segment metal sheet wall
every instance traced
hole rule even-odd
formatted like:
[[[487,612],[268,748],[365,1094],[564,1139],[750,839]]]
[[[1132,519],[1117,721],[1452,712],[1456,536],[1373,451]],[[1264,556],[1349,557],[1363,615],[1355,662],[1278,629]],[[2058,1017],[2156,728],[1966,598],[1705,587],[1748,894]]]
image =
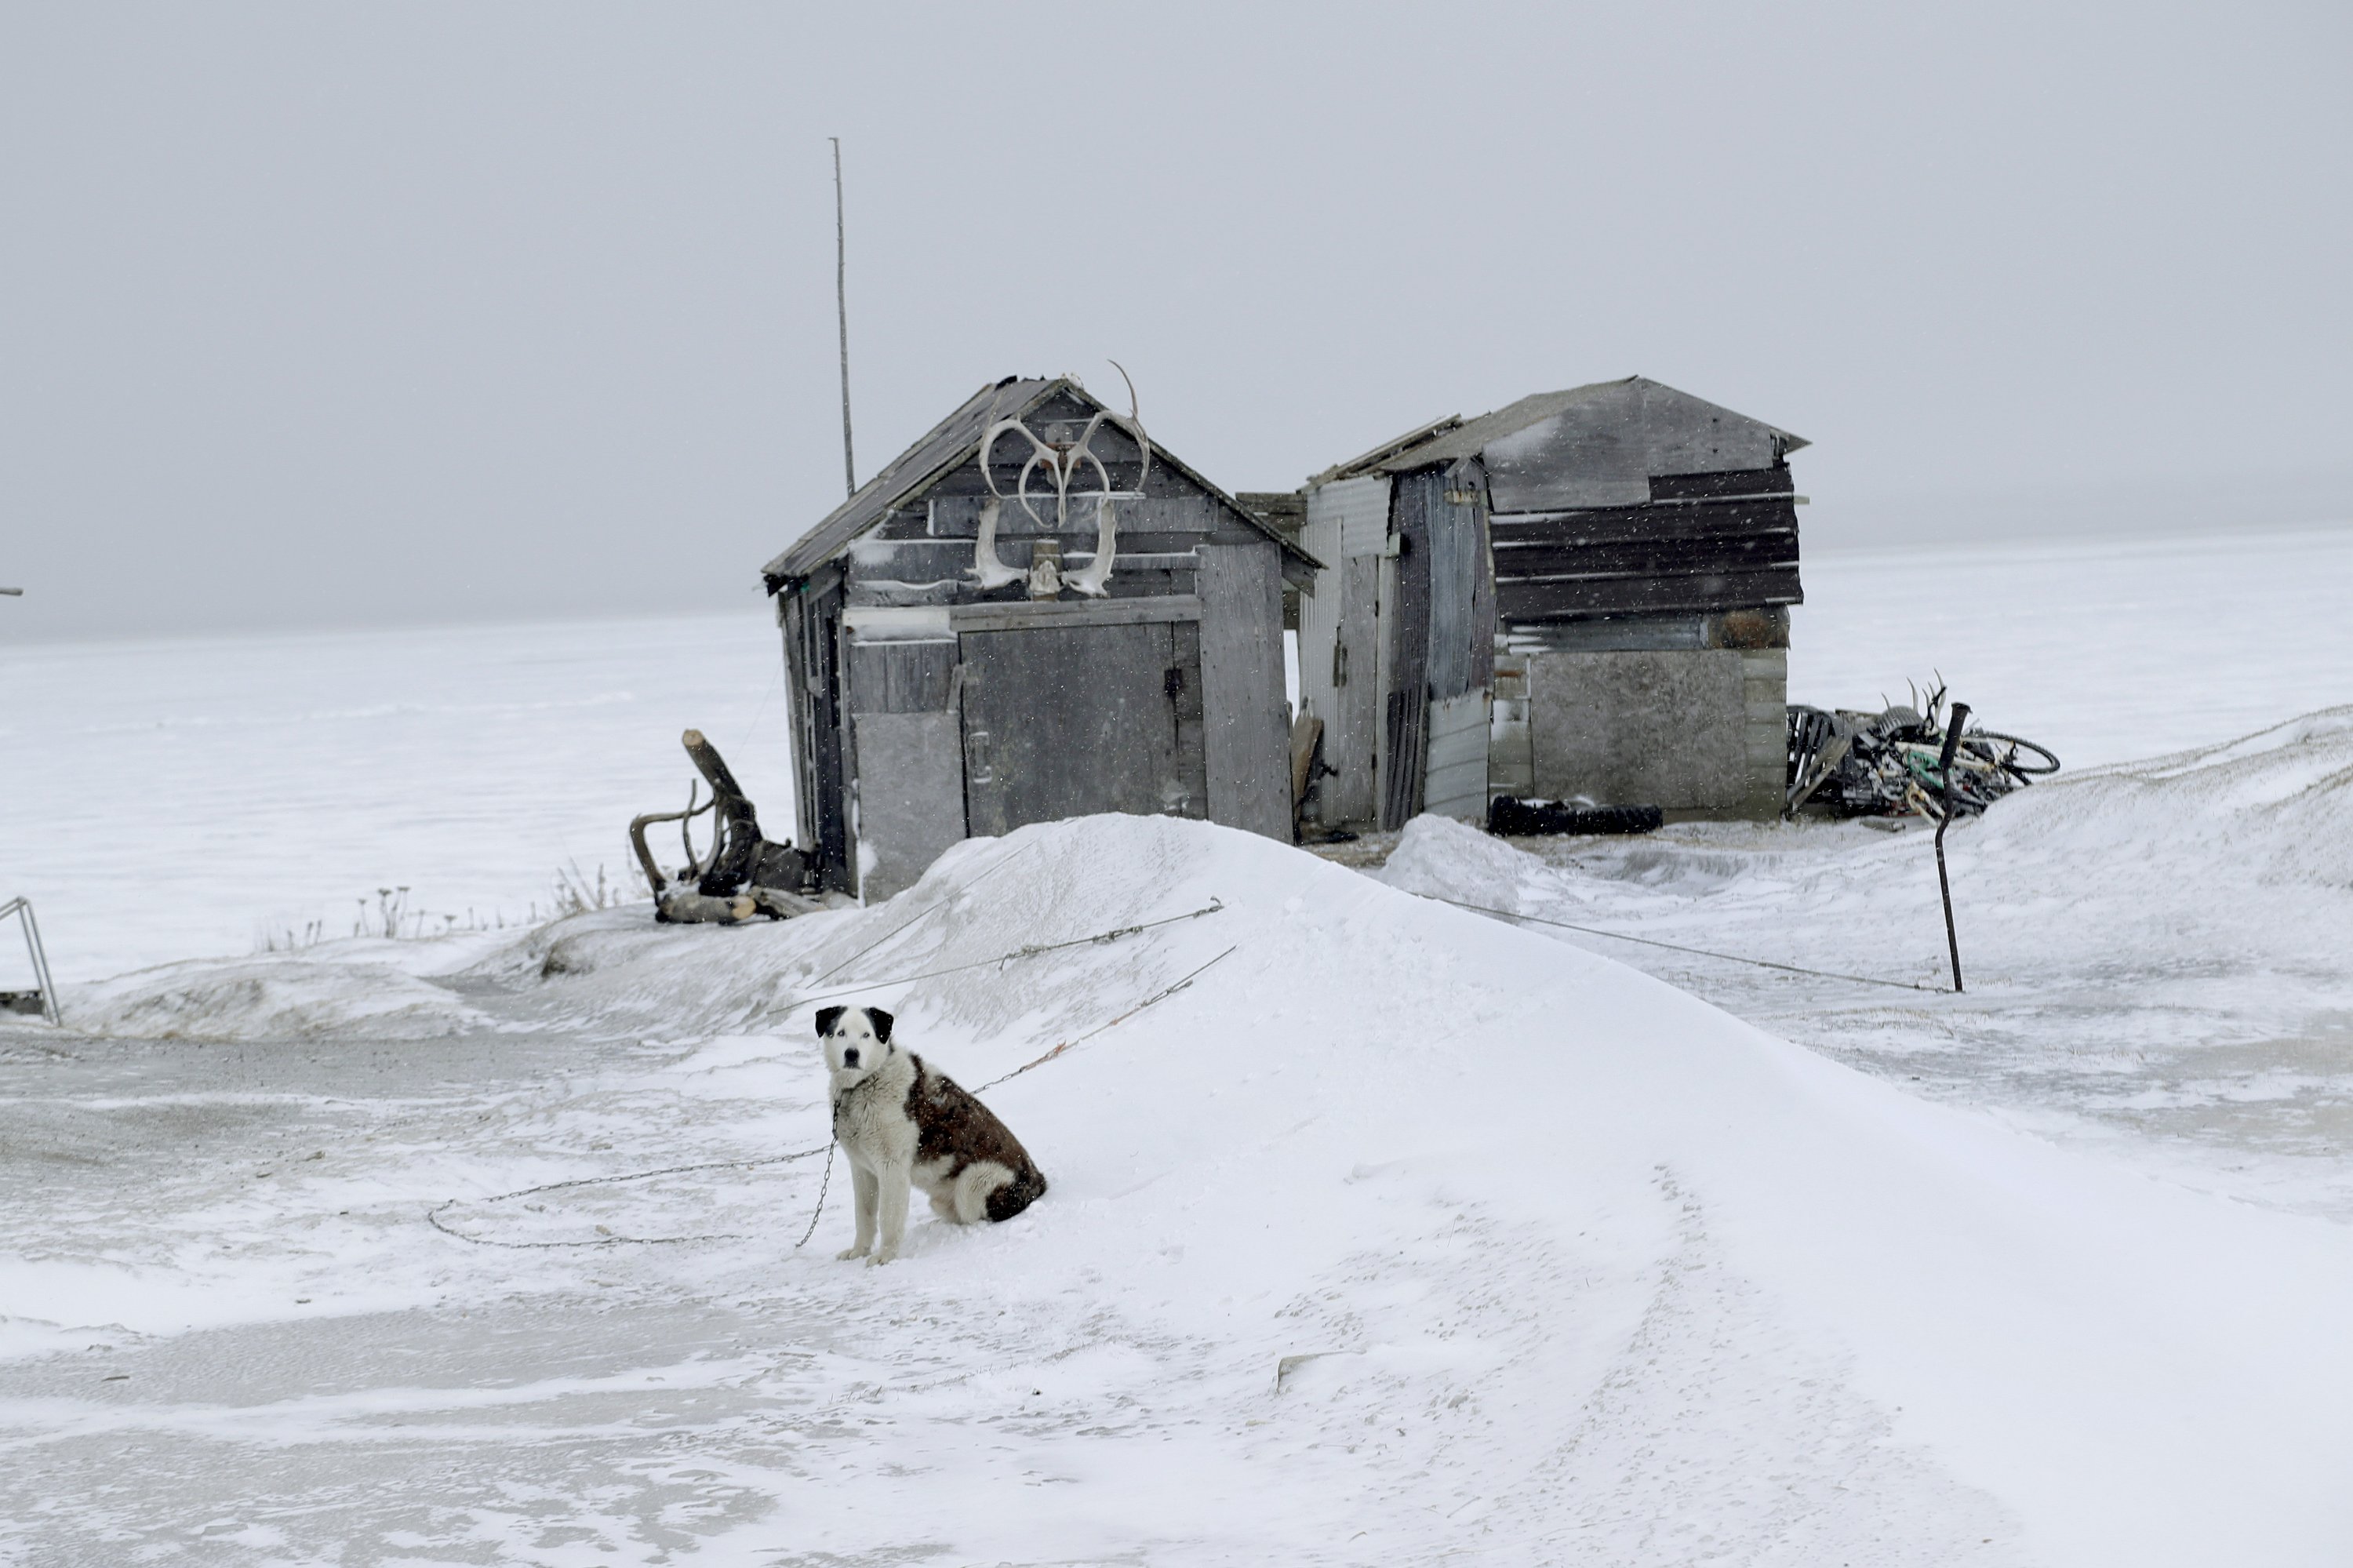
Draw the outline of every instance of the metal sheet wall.
[[[1377,602],[1388,534],[1389,482],[1376,476],[1326,485],[1308,493],[1303,545],[1325,566],[1301,603],[1300,661],[1303,709],[1324,722],[1323,756],[1330,773],[1317,786],[1318,818],[1326,827],[1371,823],[1377,815],[1375,787],[1381,694]]]

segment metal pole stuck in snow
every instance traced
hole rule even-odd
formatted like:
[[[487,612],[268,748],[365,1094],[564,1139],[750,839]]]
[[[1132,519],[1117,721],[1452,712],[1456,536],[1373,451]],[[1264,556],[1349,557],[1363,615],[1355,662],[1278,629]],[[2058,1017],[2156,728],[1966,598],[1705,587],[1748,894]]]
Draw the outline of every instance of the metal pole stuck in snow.
[[[1964,991],[1946,860],[1943,846],[1945,832],[1952,818],[1953,768],[1964,722],[1970,711],[1968,705],[1956,702],[1950,708],[1939,766],[1942,811],[1934,840],[1955,993]]]

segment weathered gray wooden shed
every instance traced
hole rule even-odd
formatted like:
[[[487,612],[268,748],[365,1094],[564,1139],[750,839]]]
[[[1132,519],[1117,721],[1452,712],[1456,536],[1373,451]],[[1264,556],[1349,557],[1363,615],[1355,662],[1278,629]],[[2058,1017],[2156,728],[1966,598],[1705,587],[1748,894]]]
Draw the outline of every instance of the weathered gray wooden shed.
[[[798,769],[799,835],[828,886],[883,897],[910,885],[952,842],[1073,815],[1111,811],[1198,817],[1291,841],[1293,821],[1282,630],[1283,584],[1306,582],[1316,563],[1157,444],[1150,447],[1072,379],[1009,378],[982,388],[765,567],[784,637]],[[999,429],[986,477],[977,460],[990,429]],[[1062,505],[1051,469],[1076,471]]]
[[[1672,816],[1770,817],[1783,800],[1788,607],[1802,600],[1790,454],[1809,443],[1783,430],[1640,376],[1531,397],[1475,419],[1440,419],[1315,476],[1307,485],[1302,546],[1325,564],[1298,609],[1303,713],[1323,721],[1324,769],[1308,809],[1324,826],[1398,826],[1420,810],[1480,820],[1494,795],[1660,807]]]

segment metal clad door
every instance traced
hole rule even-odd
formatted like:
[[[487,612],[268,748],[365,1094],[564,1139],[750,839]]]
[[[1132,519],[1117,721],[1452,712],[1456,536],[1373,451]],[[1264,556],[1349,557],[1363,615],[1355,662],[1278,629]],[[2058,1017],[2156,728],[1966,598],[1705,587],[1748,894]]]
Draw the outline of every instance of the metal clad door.
[[[1312,598],[1303,599],[1300,656],[1304,705],[1324,722],[1324,763],[1335,771],[1319,785],[1320,820],[1326,826],[1371,822],[1377,815],[1375,775],[1381,713],[1377,609],[1388,525],[1390,481],[1377,476],[1327,484],[1308,493],[1304,537],[1311,538],[1310,551],[1325,563]]]
[[[995,836],[1029,823],[1104,811],[1204,817],[1208,805],[1203,745],[1198,626],[1188,621],[965,632],[960,639],[965,675],[963,700],[966,815],[972,834]]]

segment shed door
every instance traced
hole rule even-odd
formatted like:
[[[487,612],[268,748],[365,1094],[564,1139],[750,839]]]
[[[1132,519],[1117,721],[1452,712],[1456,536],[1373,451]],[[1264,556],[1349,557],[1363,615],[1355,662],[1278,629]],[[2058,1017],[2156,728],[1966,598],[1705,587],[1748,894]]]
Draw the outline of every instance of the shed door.
[[[965,797],[970,832],[995,836],[1029,823],[1103,811],[1206,817],[1208,802],[1203,742],[1198,623],[1185,621],[972,632],[961,635]]]

